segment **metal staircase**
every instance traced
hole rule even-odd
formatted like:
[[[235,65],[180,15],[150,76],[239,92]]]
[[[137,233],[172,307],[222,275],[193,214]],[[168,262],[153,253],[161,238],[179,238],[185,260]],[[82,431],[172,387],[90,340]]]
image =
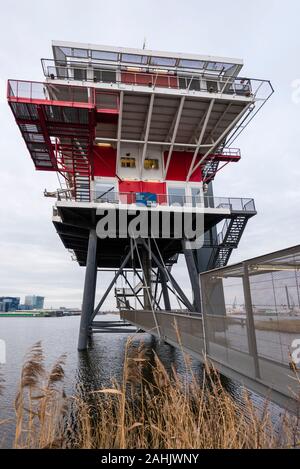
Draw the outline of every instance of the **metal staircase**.
[[[209,182],[213,180],[218,170],[219,164],[219,160],[213,159],[212,159],[208,161],[207,162],[204,166],[202,171],[204,176],[204,182]]]
[[[72,195],[76,201],[86,202],[90,202],[90,185],[91,173],[89,157],[89,148],[90,142],[86,139],[76,139],[72,138],[66,142],[65,140],[57,145],[60,155],[57,159],[61,172],[66,173],[68,181],[68,186]]]
[[[238,215],[233,218],[226,220],[223,227],[222,231],[218,234],[217,239],[217,245],[213,248],[211,256],[209,261],[208,268],[209,270],[226,266],[228,262],[233,249],[237,248],[238,245],[245,228],[248,221],[248,217],[244,215]]]
[[[90,179],[91,175],[90,173],[89,150],[89,142],[79,143],[73,150],[73,160],[74,182],[74,192],[76,201],[89,202],[90,200]]]

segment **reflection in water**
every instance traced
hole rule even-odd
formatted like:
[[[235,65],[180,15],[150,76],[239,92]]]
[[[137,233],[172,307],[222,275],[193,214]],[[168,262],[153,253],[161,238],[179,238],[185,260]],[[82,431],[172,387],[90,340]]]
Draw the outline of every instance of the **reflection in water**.
[[[45,356],[46,367],[50,367],[60,355],[67,354],[67,359],[65,367],[65,389],[67,396],[75,395],[91,400],[93,391],[111,386],[112,380],[122,383],[123,366],[126,343],[128,334],[115,333],[95,334],[90,343],[91,347],[87,352],[77,352],[77,342],[79,323],[79,317],[64,317],[62,318],[0,318],[0,337],[6,341],[7,353],[7,363],[1,367],[4,380],[4,390],[0,396],[0,420],[9,419],[5,426],[0,424],[0,446],[11,447],[14,431],[14,401],[20,376],[24,355],[32,345],[41,340]],[[186,362],[181,352],[164,342],[160,342],[148,334],[136,334],[133,338],[131,356],[136,352],[137,354],[142,340],[144,353],[149,363],[144,368],[145,378],[151,381],[152,368],[156,354],[163,364],[167,371],[171,372],[173,367],[182,379],[187,380],[191,378],[190,369],[201,384],[203,376],[202,364],[194,359],[190,359]],[[241,387],[229,379],[221,377],[224,386],[236,400],[241,401]],[[263,399],[251,392],[252,399],[258,408],[263,408]],[[275,406],[271,408],[276,420],[280,410]],[[105,319],[114,321],[117,317],[107,315]]]

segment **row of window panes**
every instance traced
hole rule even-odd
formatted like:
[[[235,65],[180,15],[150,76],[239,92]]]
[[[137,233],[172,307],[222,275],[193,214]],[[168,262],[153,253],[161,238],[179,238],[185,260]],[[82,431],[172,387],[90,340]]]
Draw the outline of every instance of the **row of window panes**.
[[[92,59],[99,60],[104,60],[117,62],[120,55],[120,61],[125,62],[143,65],[149,64],[156,66],[164,66],[175,67],[177,62],[178,67],[197,69],[205,69],[215,71],[227,71],[235,67],[235,65],[221,62],[207,62],[199,60],[181,59],[166,57],[142,56],[144,55],[123,53],[104,51],[100,51],[76,48],[62,47],[58,50],[66,56],[64,57],[69,57],[88,58],[90,55]]]
[[[149,170],[158,170],[159,168],[159,160],[157,159],[147,159],[147,157],[144,161],[144,169]],[[132,157],[121,157],[121,167],[124,168],[135,168],[136,166],[136,159]]]
[[[202,87],[200,78],[194,78],[178,76],[178,86],[180,89],[184,89],[188,88],[195,91],[201,91]],[[93,69],[93,78],[95,82],[114,83],[117,81],[116,75],[116,71],[102,70],[97,70]],[[74,80],[85,81],[87,80],[87,70],[82,68],[74,68]],[[207,89],[212,92],[218,92],[218,82],[210,80],[206,82]],[[61,67],[57,67],[56,69],[59,78],[67,78],[66,73],[66,69]],[[235,92],[239,94],[245,93],[245,87],[240,86],[240,91],[237,84],[235,88]],[[230,84],[226,87],[226,91],[234,91]]]
[[[172,186],[168,188],[168,201],[169,205],[175,204],[183,206],[184,205],[191,202],[194,207],[201,202],[201,193],[200,189],[195,187],[191,188],[191,197],[186,196],[185,188],[181,186]],[[115,201],[117,197],[115,190],[116,190],[115,186],[103,183],[101,183],[96,185],[96,199],[104,201]]]

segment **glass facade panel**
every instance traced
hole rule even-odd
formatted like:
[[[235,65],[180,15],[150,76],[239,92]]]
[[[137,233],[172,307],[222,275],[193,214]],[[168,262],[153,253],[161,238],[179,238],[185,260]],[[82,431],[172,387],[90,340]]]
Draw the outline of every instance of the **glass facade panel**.
[[[168,187],[169,205],[174,205],[174,204],[183,206],[185,202],[185,189],[184,187],[176,186],[170,186]]]
[[[98,60],[118,61],[118,53],[116,52],[98,51],[92,50],[91,53],[92,58]]]

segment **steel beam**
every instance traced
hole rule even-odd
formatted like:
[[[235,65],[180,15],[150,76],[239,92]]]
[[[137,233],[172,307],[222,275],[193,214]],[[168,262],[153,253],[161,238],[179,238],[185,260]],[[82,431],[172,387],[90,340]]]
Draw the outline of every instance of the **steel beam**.
[[[172,143],[171,142],[161,141],[148,141],[148,145],[162,146],[171,147]],[[128,139],[124,139],[120,138],[121,143],[138,144],[145,144],[145,140]],[[198,144],[184,143],[179,143],[177,142],[173,144],[175,147],[186,148],[196,148]],[[95,140],[97,142],[109,142],[116,143],[118,140],[115,138],[96,137]],[[204,144],[199,147],[202,148],[209,148],[213,145],[211,144]]]
[[[245,303],[246,315],[247,329],[249,352],[251,356],[252,354],[253,359],[255,374],[256,378],[261,379],[260,372],[259,361],[258,354],[256,336],[255,331],[255,326],[253,312],[253,308],[251,294],[251,290],[249,278],[248,266],[246,262],[243,265],[243,284]]]
[[[164,300],[165,310],[167,311],[171,311],[171,307],[169,295],[168,291],[167,280],[167,276],[165,272],[162,273],[160,270],[160,273],[159,273],[161,285],[162,293]]]
[[[100,310],[100,309],[107,297],[115,283],[122,271],[125,266],[131,257],[131,251],[129,251],[122,263],[119,269],[115,275],[113,279],[109,285],[106,291],[102,297],[95,310],[92,314],[91,317],[91,323],[95,317]]]
[[[86,350],[88,345],[88,338],[90,327],[90,323],[93,312],[94,306],[96,285],[97,273],[97,236],[95,228],[90,230],[89,238],[87,258],[86,267],[84,288],[81,317],[79,334],[78,345],[78,351]]]
[[[183,109],[185,100],[185,96],[181,96],[180,104],[178,110],[172,138],[166,163],[165,168],[164,175],[166,179],[166,177],[168,170],[172,154],[176,139],[177,135],[177,133],[180,122]]]
[[[201,131],[194,154],[192,160],[186,180],[188,182],[192,174],[194,165],[200,149],[207,127],[215,101],[215,99],[212,99],[208,107],[203,125]]]
[[[178,294],[180,296],[183,303],[191,312],[194,312],[194,308],[193,306],[188,299],[170,272],[167,273],[169,274],[166,274],[166,270],[160,262],[156,255],[152,252],[152,254],[151,252],[152,258],[162,274],[164,275],[168,275],[173,287]],[[142,239],[142,243],[145,247],[150,254],[150,250],[146,242]]]
[[[185,258],[187,266],[191,284],[194,298],[194,302],[196,311],[200,314],[202,311],[201,304],[200,281],[198,272],[195,261],[194,254],[193,250],[186,248],[186,243],[184,240],[182,243],[183,247],[183,251]]]
[[[116,165],[116,174],[118,174],[118,170],[120,158],[121,137],[122,129],[123,108],[124,96],[124,91],[121,91],[120,94],[119,114],[118,120],[117,137],[117,146]]]
[[[145,134],[144,139],[144,144],[142,154],[142,159],[141,163],[140,174],[142,175],[144,163],[146,156],[147,149],[149,136],[151,124],[152,115],[153,111],[154,99],[155,95],[152,92],[150,99],[147,117]]]
[[[206,159],[218,146],[233,128],[235,125],[242,117],[253,103],[249,103],[243,110],[243,111],[236,116],[236,117],[228,127],[221,135],[217,140],[201,159],[194,167],[191,172],[190,177],[195,171]]]

